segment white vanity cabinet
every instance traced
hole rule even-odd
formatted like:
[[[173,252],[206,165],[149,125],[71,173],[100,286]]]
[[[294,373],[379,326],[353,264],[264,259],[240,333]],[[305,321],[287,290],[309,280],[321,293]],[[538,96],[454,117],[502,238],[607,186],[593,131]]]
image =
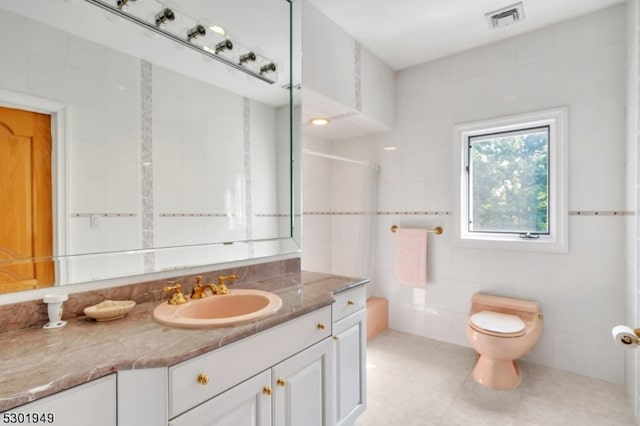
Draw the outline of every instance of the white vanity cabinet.
[[[116,375],[112,374],[35,401],[6,411],[1,414],[0,421],[4,424],[50,424],[70,426],[116,426],[117,422],[116,417],[117,408],[116,399]]]
[[[169,426],[196,426],[200,425],[233,426],[251,426],[288,425],[321,426],[331,424],[332,414],[331,394],[327,392],[332,383],[332,345],[330,339],[326,338],[324,340],[269,369],[224,392],[201,405],[177,417],[169,422]]]
[[[355,425],[355,419],[366,409],[366,286],[358,286],[335,295],[336,301],[333,305],[333,338],[334,360],[334,375],[335,387],[334,391],[335,411],[335,423],[339,425]]]
[[[333,425],[333,360],[331,339],[326,339],[319,343],[277,365],[272,369],[273,375],[274,402],[273,425],[278,426],[322,426]]]
[[[284,360],[330,336],[331,332],[331,307],[327,307],[320,309],[258,334],[228,345],[209,353],[181,363],[169,368],[169,418],[172,418],[254,376],[278,364]]]
[[[330,393],[326,390],[331,389],[332,379],[332,347],[330,339],[326,338],[323,341],[287,359],[270,369],[266,370],[170,421],[169,426],[203,426],[207,425],[226,426],[267,426],[271,425],[292,426],[300,425],[311,426],[322,426],[330,424],[333,415]]]
[[[333,358],[331,334],[332,317],[331,307],[327,306],[267,330],[168,368],[122,372],[118,396],[124,409],[126,401],[140,401],[141,404],[126,404],[127,413],[119,413],[119,425],[154,426],[167,423],[172,426],[219,425],[328,425],[333,423]],[[311,414],[315,420],[311,422],[306,421]],[[145,395],[145,401],[140,400],[140,395]],[[159,415],[164,416],[164,420],[159,420]],[[297,419],[305,419],[302,424]]]
[[[366,286],[359,286],[333,295],[336,300],[332,305],[306,314],[272,328],[170,367],[118,372],[118,426],[157,426],[164,423],[173,426],[266,426],[333,426],[337,424],[352,424],[365,407],[365,322]]]

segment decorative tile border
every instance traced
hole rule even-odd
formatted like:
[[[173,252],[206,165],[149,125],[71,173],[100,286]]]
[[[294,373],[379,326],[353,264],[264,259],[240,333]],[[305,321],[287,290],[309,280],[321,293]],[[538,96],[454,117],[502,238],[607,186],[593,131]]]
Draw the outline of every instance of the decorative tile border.
[[[354,90],[355,110],[360,112],[362,109],[362,47],[360,43],[356,41],[354,48]]]
[[[377,215],[384,216],[388,216],[392,215],[394,216],[398,215],[421,216],[448,216],[454,213],[450,211],[383,211],[381,212],[377,212]]]
[[[141,164],[142,186],[142,242],[143,248],[154,248],[154,220],[153,207],[154,203],[153,184],[153,135],[152,131],[153,127],[152,114],[153,92],[153,66],[149,61],[142,60],[140,80],[141,86]],[[144,253],[144,268],[145,272],[155,271],[155,253]]]
[[[162,213],[157,216],[161,217],[172,218],[209,217],[224,218],[229,217],[244,217],[241,215],[222,213]],[[256,214],[252,217],[290,217],[290,214],[270,213],[265,213],[261,214]]]
[[[228,214],[224,213],[162,213],[157,216],[162,217],[176,218],[179,217],[181,218],[186,217],[218,217],[222,218],[229,217],[241,217],[241,215]]]
[[[581,210],[579,211],[569,211],[568,216],[636,216],[636,213],[632,211],[589,211]],[[453,213],[449,211],[383,211],[374,213],[379,216],[398,215],[422,215],[426,216],[435,215],[452,215]],[[160,213],[157,217],[242,217],[238,215],[223,213]],[[117,218],[136,217],[137,213],[71,213],[69,217],[76,218],[83,218],[95,216]],[[305,215],[363,215],[367,212],[355,211],[308,211],[303,213]],[[289,217],[289,214],[273,213],[257,213],[252,217]]]
[[[379,216],[396,216],[400,215],[421,216],[439,216],[452,215],[452,212],[446,211],[383,211],[379,212],[371,213]],[[371,214],[367,212],[357,211],[310,211],[302,213],[305,215],[328,215],[332,216],[347,215],[364,215]]]
[[[374,213],[379,216],[449,216],[453,215],[453,212],[449,211],[381,211]],[[630,211],[589,211],[582,210],[578,211],[569,211],[568,216],[636,216],[636,212]],[[305,211],[303,215],[330,215],[334,216],[347,215],[364,215],[368,213],[360,211]]]
[[[363,212],[354,212],[356,211],[350,212],[335,212],[323,211],[319,211],[317,212],[305,212],[302,214],[307,215],[320,215],[324,216],[325,215],[329,216],[350,215],[364,215],[367,213]]]
[[[99,213],[95,212],[97,213],[71,213],[70,216],[72,218],[85,218],[98,216],[103,217],[108,217],[112,218],[117,217],[135,217],[138,215],[135,213]]]
[[[582,210],[580,211],[569,211],[569,216],[636,216],[636,213],[632,211],[586,211]]]
[[[244,213],[246,217],[245,224],[246,240],[253,241],[253,225],[251,219],[253,215],[252,202],[252,185],[251,162],[251,100],[243,96],[243,150],[244,172],[244,183],[245,211]],[[248,250],[249,257],[253,257],[254,251],[253,243],[249,243]]]

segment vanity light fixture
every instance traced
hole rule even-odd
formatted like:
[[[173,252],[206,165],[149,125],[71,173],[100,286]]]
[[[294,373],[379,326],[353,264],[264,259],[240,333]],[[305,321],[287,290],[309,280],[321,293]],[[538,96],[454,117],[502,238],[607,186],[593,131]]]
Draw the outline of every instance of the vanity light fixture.
[[[314,117],[309,120],[309,123],[315,126],[323,126],[329,124],[332,120],[328,117]]]
[[[204,26],[202,25],[197,25],[189,30],[188,29],[187,36],[187,40],[190,41],[195,38],[203,36],[207,35],[206,34],[206,30]]]
[[[252,52],[249,52],[240,56],[239,60],[239,64],[242,65],[246,63],[247,62],[252,62],[256,60],[256,58],[257,58],[255,53],[251,51]]]
[[[260,75],[262,75],[269,72],[275,72],[277,68],[275,63],[272,62],[260,67]]]
[[[135,3],[139,0],[117,0],[117,8],[121,10],[129,4],[127,3]]]
[[[382,148],[384,149],[382,150],[389,151],[396,151],[398,148],[395,146],[386,146]]]
[[[155,21],[156,27],[160,27],[160,26],[168,21],[174,21],[176,16],[174,12],[169,8],[164,8],[162,11],[155,15]]]
[[[234,69],[270,84],[277,83],[277,65],[263,56],[233,43],[226,35],[227,31],[221,26],[200,20],[198,21],[181,15],[179,10],[171,2],[171,7],[165,7],[158,13],[149,17],[144,17],[139,14],[133,13],[128,10],[130,5],[141,3],[146,0],[83,0],[120,18],[124,19],[143,28],[151,33],[163,36],[182,46],[196,51],[208,58],[214,59]],[[207,28],[213,32],[226,38],[218,43],[214,47],[193,43],[194,38],[208,36]],[[187,35],[174,33],[166,28],[168,23],[184,19],[185,18],[193,24],[187,24]],[[219,55],[222,51],[235,49],[246,53],[240,63],[237,57],[229,58],[225,55]],[[259,70],[246,66],[249,61],[254,61],[258,64],[262,64]],[[81,1],[79,0],[65,0],[69,2]]]
[[[227,39],[225,39],[215,45],[215,54],[218,54],[226,50],[232,50],[233,48],[233,44],[231,40]]]

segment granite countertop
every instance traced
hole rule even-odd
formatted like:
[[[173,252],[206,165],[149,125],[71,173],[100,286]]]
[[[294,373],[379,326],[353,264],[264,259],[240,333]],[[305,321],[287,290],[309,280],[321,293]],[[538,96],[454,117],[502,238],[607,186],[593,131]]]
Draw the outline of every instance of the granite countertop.
[[[105,322],[97,322],[87,317],[71,320],[64,328],[49,330],[32,328],[0,334],[0,411],[4,411],[43,397],[118,371],[144,368],[167,367],[186,360],[283,323],[333,303],[332,294],[356,286],[365,284],[368,280],[310,272],[298,272],[256,281],[241,282],[231,288],[249,288],[270,291],[280,296],[284,302],[282,308],[274,316],[237,326],[203,330],[175,328],[161,325],[153,320],[152,313],[158,302],[138,304],[124,319]]]

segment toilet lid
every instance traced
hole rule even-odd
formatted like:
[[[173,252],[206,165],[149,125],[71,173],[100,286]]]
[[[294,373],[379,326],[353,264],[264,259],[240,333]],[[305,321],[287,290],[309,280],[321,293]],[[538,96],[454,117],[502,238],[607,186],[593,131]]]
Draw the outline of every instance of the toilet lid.
[[[521,318],[515,315],[501,313],[488,311],[482,311],[472,315],[470,318],[470,322],[477,327],[492,332],[509,334],[521,332],[525,329],[525,323]]]

